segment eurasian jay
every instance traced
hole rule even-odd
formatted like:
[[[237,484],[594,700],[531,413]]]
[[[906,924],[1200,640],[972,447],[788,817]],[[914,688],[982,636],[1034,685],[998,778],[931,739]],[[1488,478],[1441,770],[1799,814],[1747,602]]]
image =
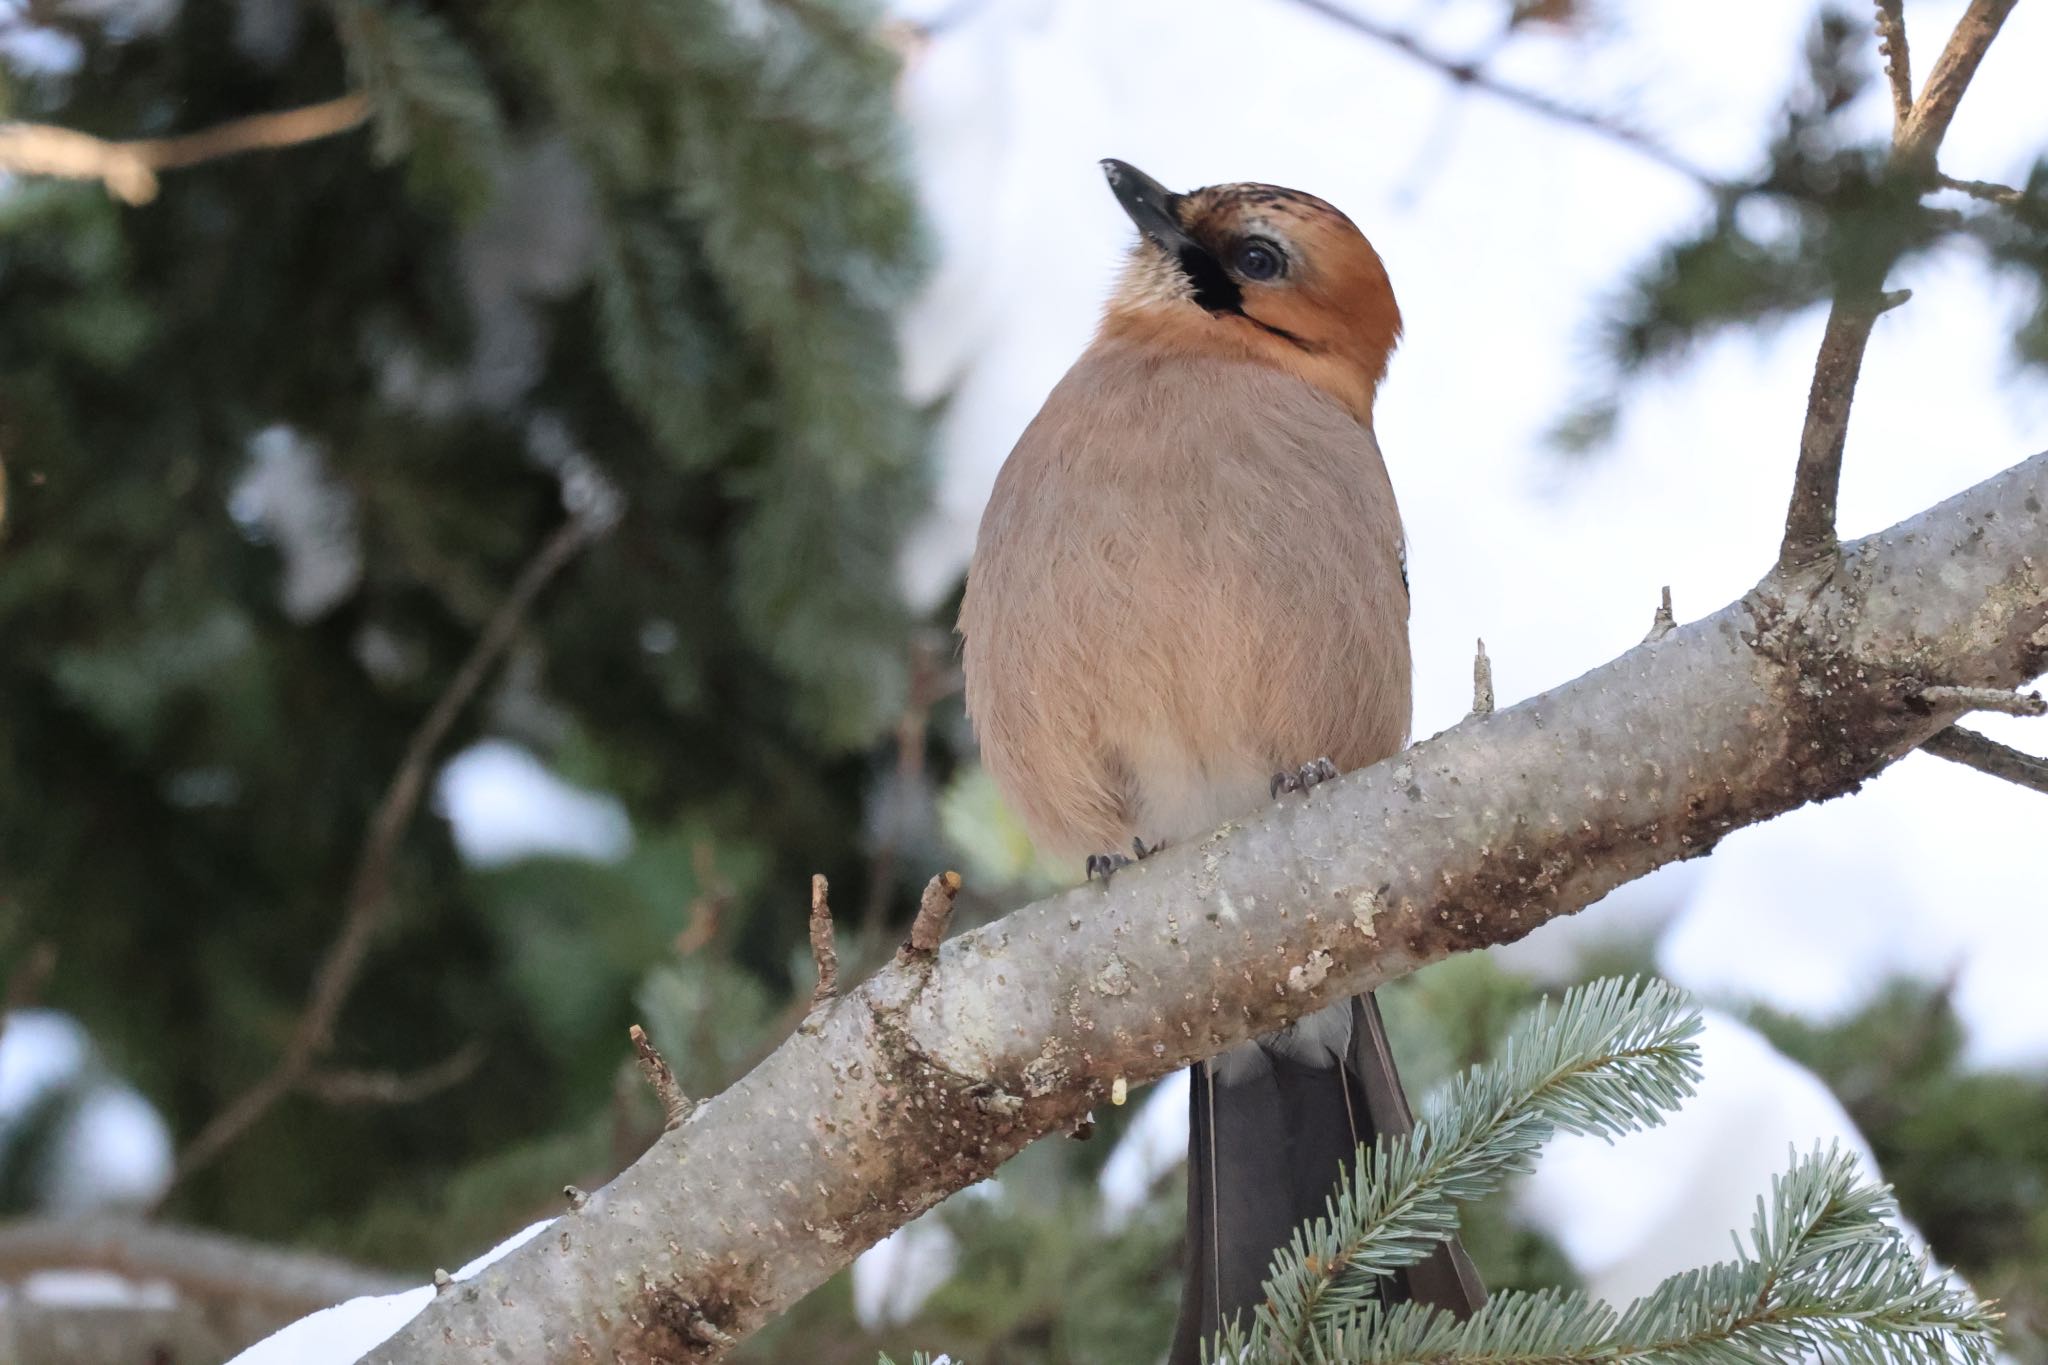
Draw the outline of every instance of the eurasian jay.
[[[1105,876],[1163,844],[1198,838],[1233,817],[1399,751],[1411,725],[1408,605],[1401,517],[1373,432],[1373,402],[1400,332],[1400,315],[1380,257],[1346,215],[1313,195],[1253,182],[1174,193],[1131,166],[1111,159],[1102,168],[1140,234],[1094,340],[1053,391],[1003,466],[981,523],[960,617],[967,702],[987,769],[1042,849],[1086,857],[1089,874]],[[1331,1006],[1195,1067],[1191,1095],[1187,1278],[1171,1361],[1192,1363],[1221,1323],[1258,1303],[1271,1258],[1301,1221],[1318,1215],[1358,1145],[1413,1126],[1376,1003],[1367,995]],[[1415,1298],[1465,1315],[1482,1303],[1484,1289],[1455,1241],[1382,1285],[1387,1299]]]

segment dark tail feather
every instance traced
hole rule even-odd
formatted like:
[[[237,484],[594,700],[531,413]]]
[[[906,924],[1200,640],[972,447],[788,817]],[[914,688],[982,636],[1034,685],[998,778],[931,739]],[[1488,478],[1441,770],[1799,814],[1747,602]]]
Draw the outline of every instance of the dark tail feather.
[[[1230,1318],[1257,1305],[1273,1256],[1302,1221],[1323,1215],[1339,1174],[1352,1161],[1358,1144],[1410,1130],[1415,1122],[1396,1071],[1377,1004],[1370,994],[1330,1006],[1273,1035],[1249,1042],[1192,1069],[1186,1281],[1169,1365],[1197,1365],[1203,1344]],[[1454,1240],[1388,1280],[1383,1291],[1390,1302],[1415,1299],[1466,1317],[1484,1302],[1485,1291],[1462,1246]]]

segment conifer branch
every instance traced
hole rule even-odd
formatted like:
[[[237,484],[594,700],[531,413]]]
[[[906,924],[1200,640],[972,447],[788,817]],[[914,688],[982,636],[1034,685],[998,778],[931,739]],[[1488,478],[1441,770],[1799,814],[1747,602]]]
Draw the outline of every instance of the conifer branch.
[[[1425,1117],[1409,1135],[1360,1151],[1357,1170],[1341,1177],[1325,1218],[1313,1220],[1277,1255],[1249,1343],[1263,1358],[1289,1359],[1306,1348],[1317,1328],[1359,1312],[1377,1299],[1379,1277],[1421,1260],[1459,1226],[1455,1205],[1493,1192],[1510,1176],[1533,1169],[1536,1152],[1558,1130],[1614,1136],[1658,1123],[1691,1094],[1697,1081],[1699,1016],[1669,984],[1611,978],[1569,991],[1553,1014],[1546,1001],[1510,1033],[1495,1060],[1465,1072],[1425,1105]]]
[[[1800,1158],[1758,1203],[1749,1245],[1734,1260],[1674,1275],[1620,1312],[1579,1291],[1500,1292],[1466,1322],[1409,1302],[1389,1307],[1370,1297],[1349,1311],[1325,1316],[1309,1339],[1297,1342],[1235,1327],[1219,1337],[1210,1358],[1260,1365],[1337,1359],[1355,1365],[1724,1365],[1728,1362],[1821,1359],[1911,1365],[1994,1360],[1996,1315],[1910,1247],[1891,1220],[1896,1212],[1887,1188],[1863,1180],[1854,1156],[1837,1148]]]

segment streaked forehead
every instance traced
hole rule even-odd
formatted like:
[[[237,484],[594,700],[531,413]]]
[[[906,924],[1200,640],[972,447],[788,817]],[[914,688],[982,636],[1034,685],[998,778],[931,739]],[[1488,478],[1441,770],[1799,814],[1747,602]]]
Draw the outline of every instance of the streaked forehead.
[[[1359,231],[1346,215],[1324,200],[1304,192],[1270,184],[1249,182],[1205,187],[1189,193],[1191,221],[1215,227],[1251,227],[1261,220],[1277,224],[1284,223]]]

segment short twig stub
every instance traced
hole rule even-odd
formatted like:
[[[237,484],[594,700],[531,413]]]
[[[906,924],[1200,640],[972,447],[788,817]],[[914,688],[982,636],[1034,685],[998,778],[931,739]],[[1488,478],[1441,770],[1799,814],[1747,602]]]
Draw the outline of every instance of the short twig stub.
[[[1477,641],[1473,669],[1473,689],[1472,714],[1478,716],[1490,715],[1495,709],[1495,694],[1491,663],[1482,638]]]
[[[1667,585],[1661,589],[1660,603],[1653,617],[1653,622],[1644,639],[1644,644],[1653,643],[1662,639],[1675,629],[1675,617],[1673,611],[1671,588]]]
[[[838,968],[834,926],[828,898],[828,881],[822,874],[814,874],[812,880],[809,925],[810,943],[817,974],[812,1000],[812,1008],[816,1009],[834,998],[837,992]]]
[[[950,870],[933,877],[923,893],[905,951],[914,955],[927,956],[935,953],[944,935],[956,899],[962,887],[961,874]]]
[[[628,1029],[642,1070],[663,1106],[666,1117],[665,1127],[672,1130],[684,1121],[697,1105],[685,1094],[667,1061],[653,1044],[642,1027],[636,1023]]]

